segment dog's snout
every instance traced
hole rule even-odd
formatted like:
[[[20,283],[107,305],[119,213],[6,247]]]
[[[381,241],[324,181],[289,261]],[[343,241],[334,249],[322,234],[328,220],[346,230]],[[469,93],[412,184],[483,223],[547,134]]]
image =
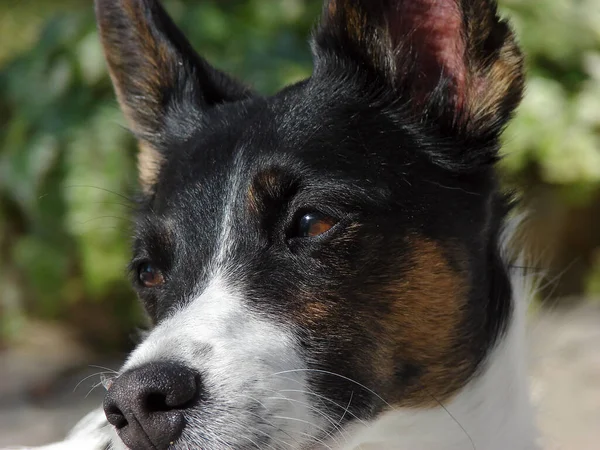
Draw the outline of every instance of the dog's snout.
[[[104,409],[108,422],[114,426],[123,442],[132,450],[153,448],[158,450],[165,449],[180,436],[185,426],[183,411],[193,405],[200,395],[201,385],[198,373],[182,365],[172,362],[162,362],[149,364],[128,371],[119,376],[109,388],[104,401]]]

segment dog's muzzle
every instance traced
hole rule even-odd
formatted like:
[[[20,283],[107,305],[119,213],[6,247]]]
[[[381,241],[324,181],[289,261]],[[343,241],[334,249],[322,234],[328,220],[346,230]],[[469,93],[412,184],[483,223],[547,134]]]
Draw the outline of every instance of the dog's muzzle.
[[[113,382],[106,395],[104,402],[104,409],[108,422],[114,426],[125,445],[132,450],[139,450],[151,448],[158,450],[167,449],[181,434],[185,426],[184,411],[194,405],[200,397],[201,391],[200,374],[176,362],[154,362],[126,371]]]

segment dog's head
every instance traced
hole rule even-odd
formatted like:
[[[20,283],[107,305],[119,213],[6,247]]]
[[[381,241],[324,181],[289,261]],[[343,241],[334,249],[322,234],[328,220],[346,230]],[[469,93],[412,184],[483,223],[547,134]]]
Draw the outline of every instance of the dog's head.
[[[493,166],[498,157],[499,135],[520,99],[522,88],[521,56],[508,25],[499,19],[492,0],[329,0],[324,7],[322,21],[313,38],[314,75],[270,97],[260,96],[212,67],[196,54],[156,0],[96,0],[99,27],[110,71],[121,106],[140,143],[139,167],[142,190],[131,266],[136,289],[155,325],[145,341],[135,350],[107,394],[104,410],[130,448],[311,448],[341,439],[344,426],[371,421],[387,409],[432,406],[453,396],[470,380],[503,330],[510,308],[508,281],[498,255],[497,240],[504,209]]]

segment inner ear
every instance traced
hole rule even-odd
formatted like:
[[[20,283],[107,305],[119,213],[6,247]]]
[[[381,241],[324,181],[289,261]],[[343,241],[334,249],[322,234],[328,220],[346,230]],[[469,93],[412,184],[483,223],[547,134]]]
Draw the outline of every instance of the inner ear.
[[[510,28],[498,16],[494,0],[329,0],[326,4],[321,25],[315,37],[316,71],[338,59],[359,62],[361,68],[366,67],[383,78],[385,82],[414,112],[424,119],[430,118],[472,133],[498,133],[520,100],[523,80],[521,55]]]
[[[120,104],[129,126],[140,142],[140,177],[143,183],[157,179],[157,171],[169,145],[175,142],[183,142],[197,130],[204,110],[220,103],[244,100],[252,95],[250,90],[230,77],[214,68],[197,54],[157,0],[95,0],[96,14],[99,31],[110,75]]]

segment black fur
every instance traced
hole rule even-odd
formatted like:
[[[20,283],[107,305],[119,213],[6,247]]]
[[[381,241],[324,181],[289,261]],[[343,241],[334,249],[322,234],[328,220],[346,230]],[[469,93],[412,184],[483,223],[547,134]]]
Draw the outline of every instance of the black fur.
[[[139,1],[153,34],[168,44],[173,60],[184,62],[173,81],[161,84],[157,111],[146,107],[147,95],[137,91],[136,72],[146,70],[131,32],[131,19],[106,0],[97,1],[101,27],[109,27],[108,54],[116,45],[127,58],[125,65],[111,67],[131,77],[119,86],[122,102],[136,111],[129,118],[162,156],[158,180],[150,192],[141,197],[131,264],[135,287],[155,324],[209,282],[211,263],[221,242],[220,227],[227,204],[233,201],[231,250],[227,257],[227,272],[245,292],[247,307],[264,317],[293,328],[301,340],[307,367],[342,374],[383,394],[418,389],[421,377],[430,369],[416,361],[396,360],[393,379],[378,379],[372,358],[385,338],[381,325],[390,310],[389,300],[379,296],[381,286],[403,279],[412,267],[415,237],[439,244],[450,267],[463,278],[467,298],[453,353],[472,362],[460,383],[465,384],[476,372],[504,330],[510,315],[511,296],[507,270],[499,254],[499,238],[507,209],[493,165],[498,158],[499,136],[520,97],[520,79],[498,106],[493,120],[457,122],[451,82],[436,73],[429,75],[442,81],[433,84],[425,108],[415,108],[416,100],[409,98],[415,78],[411,74],[392,80],[362,46],[346,36],[347,26],[337,16],[326,18],[314,38],[315,75],[268,98],[257,95],[220,73],[198,57],[155,1]],[[379,399],[343,378],[317,374],[310,380],[316,391],[344,406],[354,390],[351,413],[345,419],[372,417],[385,406]],[[337,224],[321,236],[307,239],[296,236],[297,221],[303,212],[317,211],[336,220]],[[146,288],[137,281],[138,265],[150,262],[162,271],[167,281],[161,287]],[[482,59],[494,58],[510,32],[500,21],[480,50]],[[306,319],[305,305],[316,298],[332,311],[322,322]],[[487,5],[496,21],[495,6],[486,1],[460,3]],[[380,26],[379,19],[365,14],[372,27]],[[249,189],[256,208],[249,207]],[[378,2],[384,7],[398,2]]]

